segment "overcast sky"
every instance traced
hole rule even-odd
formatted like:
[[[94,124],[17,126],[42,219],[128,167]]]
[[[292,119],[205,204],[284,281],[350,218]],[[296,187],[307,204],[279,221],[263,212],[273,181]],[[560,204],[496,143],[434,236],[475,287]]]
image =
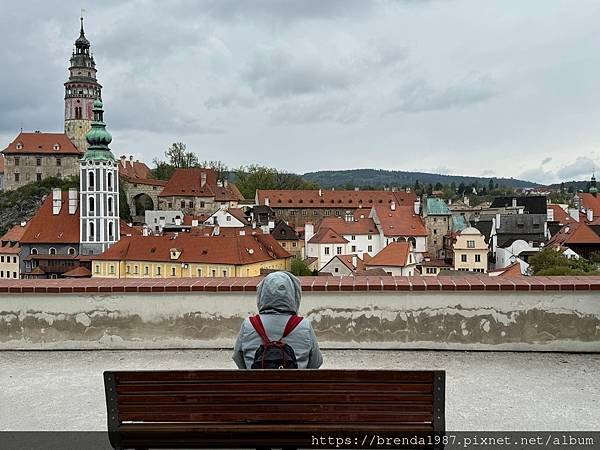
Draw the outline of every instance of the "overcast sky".
[[[14,139],[19,130],[61,131],[63,127],[63,85],[74,40],[78,37],[80,8],[86,8],[86,35],[91,42],[104,95],[106,125],[113,136],[112,150],[116,155],[127,154],[149,163],[175,141],[182,141],[202,159],[220,159],[230,167],[256,163],[297,172],[365,167],[482,176],[511,176],[542,182],[589,178],[593,168],[600,165],[600,1],[596,0],[455,0],[407,0],[389,1],[343,0],[69,1],[1,1],[0,30],[0,136],[2,148]]]

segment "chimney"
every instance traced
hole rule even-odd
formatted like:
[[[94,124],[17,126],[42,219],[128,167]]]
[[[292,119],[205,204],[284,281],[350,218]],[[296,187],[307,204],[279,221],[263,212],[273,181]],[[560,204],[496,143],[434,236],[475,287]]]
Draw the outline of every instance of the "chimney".
[[[574,221],[579,222],[579,210],[575,208],[569,208],[568,211],[569,216],[574,220]]]
[[[262,225],[260,228],[263,234],[269,234],[270,232],[270,230],[268,226],[266,225]]]
[[[357,265],[357,255],[352,255],[352,264],[355,269],[356,269]]]
[[[586,213],[587,215],[587,220],[588,222],[592,222],[593,220],[593,210],[590,208],[588,208]]]
[[[201,172],[201,182],[200,187],[204,187],[206,183],[207,179],[207,177],[206,172]]]
[[[122,166],[125,167],[126,165],[126,157],[125,155],[121,155],[120,158]]]
[[[69,188],[68,195],[69,202],[68,204],[69,210],[69,214],[72,215],[76,212],[78,204],[78,190],[75,188]]]
[[[130,162],[133,162],[133,157],[134,159],[133,155],[130,155],[129,158]]]
[[[359,187],[355,187],[354,190],[355,191],[359,191]]]
[[[318,194],[319,192],[319,197],[322,197],[322,189],[319,189]]]
[[[496,214],[495,227],[497,229],[501,228],[500,227],[501,221],[501,215],[502,214],[498,213]]]
[[[270,202],[269,197],[265,197],[265,198],[264,202],[265,206],[269,206]]]
[[[257,228],[257,224],[256,221],[253,220],[252,223],[252,229],[256,229]]]
[[[305,226],[305,242],[307,243],[314,235],[314,225],[311,223],[306,223]]]
[[[417,197],[417,199],[414,203],[414,213],[415,215],[419,215],[420,213],[420,201]],[[394,208],[393,208],[395,211],[395,204],[394,202]]]
[[[60,213],[62,201],[61,200],[61,189],[59,188],[53,188],[52,193],[53,215],[57,215]]]
[[[547,211],[547,221],[552,222],[554,221],[554,210],[552,208],[548,208]]]
[[[268,225],[268,229],[270,230],[275,228],[275,221],[273,220],[269,220]]]
[[[512,198],[512,207],[515,208],[517,207],[517,200],[516,198]]]
[[[199,223],[198,219],[193,219],[191,222],[192,227],[196,227],[200,224]]]
[[[223,181],[223,187],[228,187],[228,181],[229,180],[225,179]]]
[[[213,236],[219,236],[220,232],[220,228],[219,225],[215,225],[213,229]]]
[[[390,207],[392,211],[395,211],[396,209],[396,205],[395,201],[393,201],[390,203]]]
[[[239,233],[240,236],[245,236],[245,230],[240,230]]]
[[[143,236],[148,236],[149,234],[149,227],[146,225],[144,225],[143,228]]]

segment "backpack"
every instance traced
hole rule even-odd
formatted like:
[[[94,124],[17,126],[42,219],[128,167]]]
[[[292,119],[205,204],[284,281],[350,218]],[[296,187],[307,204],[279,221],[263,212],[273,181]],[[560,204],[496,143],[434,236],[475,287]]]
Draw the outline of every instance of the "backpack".
[[[286,337],[290,334],[304,318],[294,315],[290,317],[285,327],[282,337],[276,341],[271,341],[268,337],[259,314],[249,317],[250,322],[263,341],[255,353],[254,361],[251,367],[253,369],[298,369],[295,353],[292,347],[282,341]]]

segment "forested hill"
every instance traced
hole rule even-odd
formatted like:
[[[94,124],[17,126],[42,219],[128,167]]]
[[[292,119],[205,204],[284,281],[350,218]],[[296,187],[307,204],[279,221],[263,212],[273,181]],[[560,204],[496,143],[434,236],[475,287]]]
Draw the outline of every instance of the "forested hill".
[[[488,186],[490,178],[453,175],[447,175],[417,172],[395,171],[371,169],[354,169],[352,170],[342,170],[309,172],[302,175],[305,180],[314,182],[324,188],[336,187],[340,188],[353,186],[365,188],[380,188],[388,186],[413,186],[417,180],[422,185],[441,183],[447,185],[453,183],[470,185],[477,183],[482,186]],[[540,185],[532,182],[510,178],[494,178],[493,181],[501,187],[518,188],[534,187]]]

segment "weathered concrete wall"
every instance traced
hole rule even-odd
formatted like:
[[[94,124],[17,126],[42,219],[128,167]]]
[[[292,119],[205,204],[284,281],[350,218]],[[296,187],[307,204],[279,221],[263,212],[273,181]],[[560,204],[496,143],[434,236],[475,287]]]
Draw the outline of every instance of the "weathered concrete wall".
[[[600,296],[598,291],[586,291],[504,292],[380,291],[361,292],[305,292],[300,314],[311,319],[322,348],[406,348],[487,350],[582,351],[600,352]],[[118,293],[112,292],[59,294],[43,293],[0,294],[0,349],[94,349],[227,348],[232,346],[242,319],[255,310],[255,292],[230,292]]]

